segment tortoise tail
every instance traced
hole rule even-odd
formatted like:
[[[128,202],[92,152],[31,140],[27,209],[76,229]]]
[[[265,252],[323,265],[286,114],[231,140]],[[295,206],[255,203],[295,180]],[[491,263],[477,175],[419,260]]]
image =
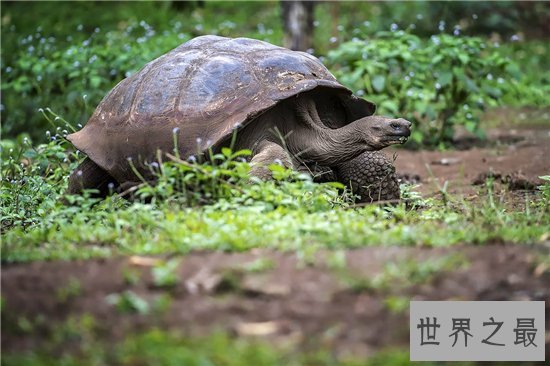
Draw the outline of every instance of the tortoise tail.
[[[69,178],[67,194],[82,194],[83,191],[89,189],[94,189],[100,191],[92,196],[97,197],[105,197],[118,186],[117,181],[109,174],[90,159],[90,158],[86,158],[71,174]],[[115,186],[108,187],[111,183]]]

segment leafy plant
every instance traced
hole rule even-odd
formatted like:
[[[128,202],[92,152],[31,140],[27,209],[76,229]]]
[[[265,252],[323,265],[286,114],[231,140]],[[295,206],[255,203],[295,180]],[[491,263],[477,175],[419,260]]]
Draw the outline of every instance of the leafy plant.
[[[144,315],[148,313],[150,309],[149,303],[133,292],[128,290],[120,294],[111,294],[106,297],[106,302],[110,304],[115,306],[118,311],[122,313],[136,313]]]
[[[219,154],[210,152],[207,164],[193,158],[185,162],[176,156],[168,155],[169,161],[150,164],[151,174],[156,177],[156,182],[152,184],[144,181],[138,188],[135,194],[142,201],[160,202],[182,206],[213,205],[212,209],[224,211],[252,206],[264,206],[264,210],[272,210],[278,207],[289,207],[310,209],[315,211],[349,203],[350,197],[340,194],[339,189],[344,189],[343,185],[336,183],[317,184],[308,176],[275,164],[269,167],[273,174],[274,181],[264,182],[250,176],[250,166],[245,158],[252,153],[248,150],[233,152],[228,148],[223,148]]]
[[[480,113],[488,106],[496,106],[512,80],[520,77],[518,67],[508,59],[502,56],[485,41],[479,38],[441,34],[424,40],[404,31],[380,32],[370,39],[347,42],[329,53],[328,58],[336,71],[336,75],[343,83],[367,98],[375,102],[379,107],[379,113],[405,117],[415,123],[415,128],[412,136],[415,142],[431,145],[444,144],[452,141],[455,127],[462,126],[471,132],[483,137],[483,132],[480,126]]]
[[[370,290],[374,291],[378,290],[385,291],[392,289],[401,289],[418,284],[427,283],[431,281],[437,274],[446,271],[454,271],[465,267],[468,263],[464,256],[454,254],[441,257],[435,260],[420,262],[408,259],[395,262],[389,262],[384,266],[383,271],[371,278],[365,278],[354,276],[347,272],[342,273],[343,279],[348,282],[351,288],[356,291]]]
[[[175,286],[178,282],[178,278],[177,269],[179,265],[180,261],[177,259],[173,259],[165,262],[161,262],[153,267],[152,271],[153,281],[156,287],[171,287]]]

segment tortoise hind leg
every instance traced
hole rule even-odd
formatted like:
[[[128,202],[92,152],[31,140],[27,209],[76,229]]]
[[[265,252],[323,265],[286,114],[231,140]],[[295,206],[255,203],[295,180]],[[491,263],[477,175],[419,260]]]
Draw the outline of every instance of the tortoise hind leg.
[[[91,158],[86,158],[71,174],[69,178],[67,194],[81,194],[84,190],[91,189],[99,190],[99,193],[93,195],[96,197],[106,197],[118,184],[114,178],[90,159]],[[111,182],[115,186],[108,187]]]
[[[353,193],[360,196],[360,202],[371,202],[383,200],[394,200],[400,198],[400,191],[399,186],[395,172],[395,168],[390,160],[381,151],[367,151],[355,158],[336,166],[335,169],[339,181],[347,185],[351,188]]]

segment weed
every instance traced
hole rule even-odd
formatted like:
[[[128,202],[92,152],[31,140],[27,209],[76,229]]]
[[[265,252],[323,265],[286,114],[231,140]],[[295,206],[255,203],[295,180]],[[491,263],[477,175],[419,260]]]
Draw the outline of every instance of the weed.
[[[176,286],[178,282],[178,278],[177,269],[180,263],[180,259],[173,259],[165,262],[161,262],[153,267],[152,270],[153,282],[156,287],[168,288]]]
[[[126,291],[119,294],[111,294],[106,297],[106,302],[111,305],[115,306],[118,311],[122,313],[137,313],[143,315],[147,314],[150,309],[148,302],[143,299],[133,292],[131,291]]]
[[[275,263],[271,259],[267,258],[259,258],[251,262],[245,263],[242,267],[242,268],[245,272],[252,273],[259,273],[267,271],[272,269],[275,267]]]
[[[371,278],[366,278],[354,275],[346,271],[340,273],[343,279],[353,291],[392,291],[400,290],[418,284],[429,283],[434,276],[445,271],[452,271],[464,268],[467,264],[465,258],[459,255],[449,255],[433,260],[419,262],[409,259],[396,262],[388,262],[380,273]],[[400,303],[393,303],[389,305],[399,308]]]
[[[81,286],[79,281],[75,277],[71,277],[68,282],[65,286],[58,289],[56,293],[57,299],[61,302],[65,302],[71,299],[76,297],[81,294]]]

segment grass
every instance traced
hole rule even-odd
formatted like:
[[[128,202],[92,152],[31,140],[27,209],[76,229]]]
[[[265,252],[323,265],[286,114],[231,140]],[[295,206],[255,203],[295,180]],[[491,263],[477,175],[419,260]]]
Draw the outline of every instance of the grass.
[[[310,365],[323,366],[334,365],[349,366],[410,365],[408,350],[401,348],[388,348],[376,353],[366,361],[353,358],[339,357],[326,350],[312,349],[302,352],[297,352],[287,345],[279,345],[259,339],[241,338],[234,338],[225,333],[219,332],[206,337],[189,338],[177,332],[169,332],[155,328],[129,336],[122,341],[106,344],[101,343],[95,335],[97,331],[94,317],[86,316],[69,318],[63,326],[59,328],[50,341],[39,350],[14,354],[3,354],[2,365],[26,365],[30,366],[57,365],[69,366],[74,365],[145,365],[232,366],[248,365],[267,366],[285,365],[290,366],[305,366]],[[70,341],[72,348],[58,348],[62,341]],[[431,366],[446,364],[441,362],[423,362],[422,365]],[[472,362],[457,362],[456,365],[472,365]],[[494,365],[508,365],[501,362]]]
[[[79,356],[66,352],[62,357],[54,357],[46,351],[4,356],[2,364],[9,365],[93,365],[97,364],[140,365],[238,365],[333,365],[334,361],[330,354],[324,353],[309,355],[298,355],[274,349],[271,345],[256,341],[232,339],[226,335],[219,333],[203,339],[190,339],[156,329],[137,335],[133,336],[120,344],[110,353],[98,345],[87,345]],[[351,361],[340,363],[344,365],[356,365],[360,364]],[[401,357],[406,356],[408,361],[408,354],[400,354]],[[376,365],[376,361],[368,364]],[[390,356],[395,359],[396,355]]]
[[[354,291],[360,292],[363,291],[399,291],[416,284],[425,284],[430,282],[436,275],[446,271],[450,272],[466,268],[469,265],[467,259],[458,254],[452,254],[439,258],[420,262],[416,260],[410,259],[387,263],[383,268],[382,272],[371,278],[354,275],[343,270],[340,274],[344,282]]]
[[[244,251],[254,248],[268,248],[297,251],[306,255],[320,248],[341,249],[377,245],[421,246],[438,247],[467,243],[481,245],[490,242],[505,242],[521,244],[538,243],[550,230],[548,182],[538,192],[512,207],[492,192],[491,183],[481,189],[479,201],[471,202],[445,193],[428,199],[422,198],[408,186],[403,188],[405,202],[392,206],[373,205],[356,208],[348,193],[340,194],[341,186],[329,184],[315,184],[308,179],[276,166],[272,167],[276,180],[269,182],[251,182],[248,176],[249,164],[240,160],[241,154],[232,154],[228,151],[215,156],[213,164],[183,163],[178,160],[166,162],[158,168],[160,183],[156,186],[145,184],[136,192],[137,199],[131,202],[114,195],[103,201],[84,196],[65,197],[66,177],[76,163],[75,155],[58,136],[58,140],[34,147],[28,140],[3,150],[1,199],[2,207],[2,262],[103,257],[134,254],[149,255],[172,253],[184,254],[196,250]],[[63,204],[63,197],[74,204]]]

